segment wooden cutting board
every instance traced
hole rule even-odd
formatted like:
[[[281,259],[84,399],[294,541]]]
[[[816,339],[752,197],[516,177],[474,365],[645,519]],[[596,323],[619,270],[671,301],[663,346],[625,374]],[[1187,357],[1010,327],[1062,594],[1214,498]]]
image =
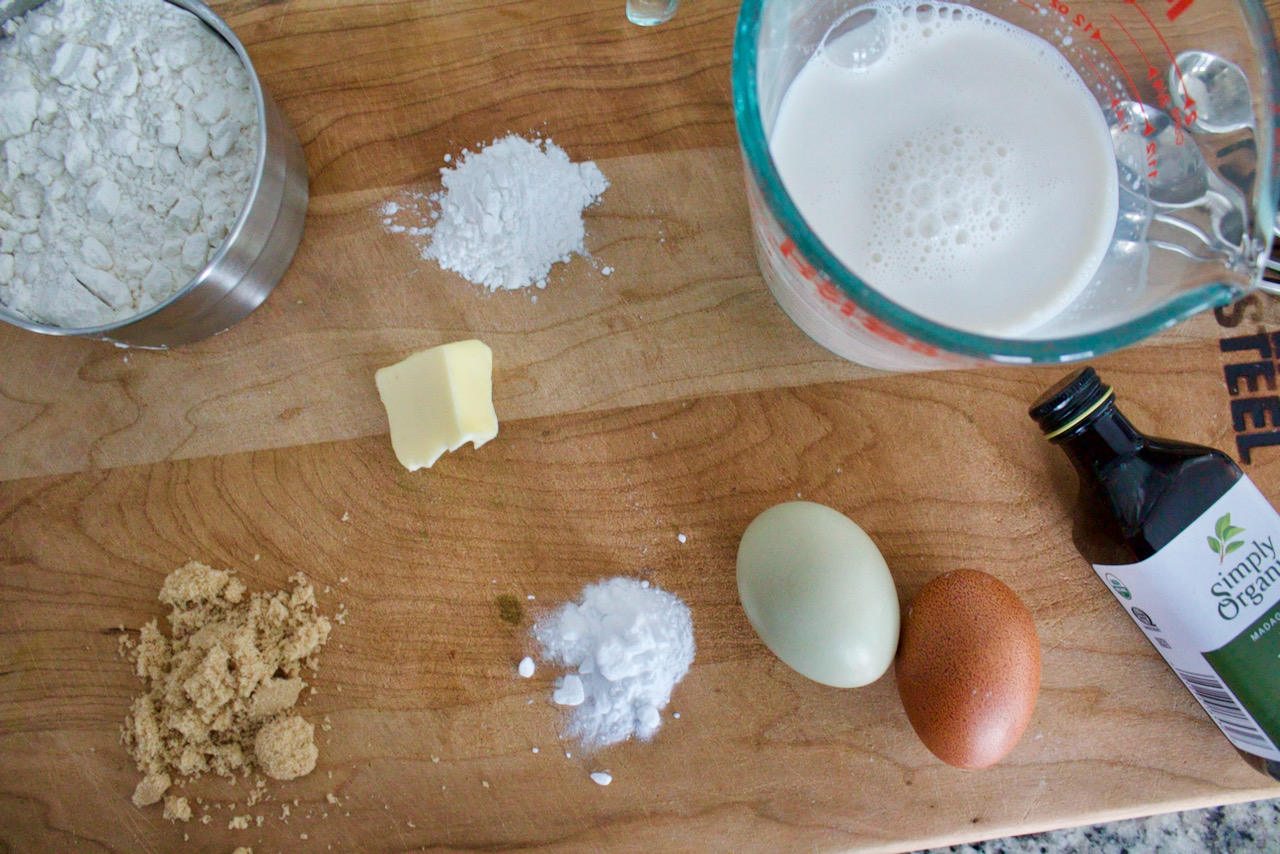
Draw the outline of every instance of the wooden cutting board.
[[[0,331],[0,851],[409,851],[895,851],[1280,794],[1280,789],[1244,765],[1072,549],[1067,522],[1075,475],[1026,417],[1027,404],[1066,369],[994,369],[892,377],[843,362],[812,343],[776,308],[756,269],[733,127],[728,65],[737,6],[730,0],[696,0],[654,31],[628,25],[621,0],[217,3],[305,143],[313,195],[303,244],[288,275],[260,310],[222,336],[168,353]],[[733,562],[740,533],[763,508],[798,496],[834,506],[861,523],[883,550],[904,602],[937,573],[973,566],[1005,579],[1032,609],[1044,648],[1043,690],[1027,735],[1002,765],[979,773],[943,766],[913,736],[890,674],[864,690],[834,690],[807,681],[778,662],[755,637],[737,601]],[[238,570],[251,589],[278,589],[299,569],[318,582],[322,610],[351,614],[335,631],[303,713],[323,722],[319,768],[247,809],[245,784],[206,778],[185,787],[212,820],[177,826],[128,802],[138,775],[117,739],[127,706],[141,686],[117,652],[117,637],[164,613],[155,596],[166,573],[192,558]],[[588,218],[588,259],[557,267],[545,291],[489,294],[421,259],[410,239],[385,232],[376,207],[404,192],[434,190],[444,156],[510,132],[548,134],[575,159],[595,159],[613,185]],[[517,677],[532,622],[594,581],[614,575],[647,577],[691,605],[699,652],[651,744],[627,743],[587,755],[559,737],[565,719],[549,701],[553,670]],[[1243,413],[1276,404],[1273,353],[1242,349],[1248,335],[1280,329],[1280,306],[1254,297],[1095,363],[1139,427],[1240,453],[1239,436],[1268,438],[1276,426]],[[493,346],[499,438],[410,475],[394,461],[372,371],[423,347],[474,336]],[[1254,448],[1245,469],[1273,500],[1280,500],[1280,448]],[[503,621],[499,598],[525,606],[518,626]],[[260,828],[228,830],[237,814],[262,815]],[[605,768],[614,776],[606,789],[587,776]]]

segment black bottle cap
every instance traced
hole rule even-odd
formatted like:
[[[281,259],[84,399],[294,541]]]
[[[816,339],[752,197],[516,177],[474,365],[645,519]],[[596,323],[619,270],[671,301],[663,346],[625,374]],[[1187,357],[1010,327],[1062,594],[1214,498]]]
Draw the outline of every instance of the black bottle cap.
[[[1102,382],[1093,367],[1085,367],[1067,376],[1040,395],[1028,412],[1048,438],[1055,438],[1078,424],[1099,407],[1112,393],[1111,388]]]

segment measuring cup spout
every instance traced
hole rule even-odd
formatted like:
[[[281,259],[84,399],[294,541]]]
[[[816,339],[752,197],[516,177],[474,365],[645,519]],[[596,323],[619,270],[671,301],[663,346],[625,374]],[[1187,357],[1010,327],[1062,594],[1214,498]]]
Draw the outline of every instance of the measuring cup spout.
[[[1219,256],[1227,266],[1235,265],[1249,249],[1245,228],[1247,201],[1237,186],[1225,180],[1210,166],[1194,136],[1179,126],[1168,113],[1147,104],[1126,101],[1112,114],[1110,125],[1122,185],[1145,196],[1151,203],[1153,221],[1168,228],[1153,236],[1159,246],[1199,262]]]

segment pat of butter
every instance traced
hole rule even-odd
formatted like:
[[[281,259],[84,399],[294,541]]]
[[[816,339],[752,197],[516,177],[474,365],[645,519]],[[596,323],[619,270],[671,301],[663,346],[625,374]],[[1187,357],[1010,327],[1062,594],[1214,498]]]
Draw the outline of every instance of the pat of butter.
[[[455,451],[468,441],[477,449],[497,435],[498,423],[492,400],[492,350],[481,341],[472,339],[450,343],[417,353],[398,363],[378,370],[374,379],[388,415],[392,446],[398,460],[410,471],[432,466],[445,451]]]

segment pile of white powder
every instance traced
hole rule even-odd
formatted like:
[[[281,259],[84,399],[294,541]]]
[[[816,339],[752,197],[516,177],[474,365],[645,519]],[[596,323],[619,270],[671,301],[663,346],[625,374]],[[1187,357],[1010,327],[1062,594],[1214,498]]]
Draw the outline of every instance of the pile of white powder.
[[[464,151],[456,164],[441,169],[443,190],[429,196],[410,194],[398,201],[387,202],[378,210],[388,231],[431,238],[420,247],[422,258],[436,260],[440,266],[492,291],[545,285],[553,263],[569,261],[573,254],[585,254],[583,210],[596,202],[610,184],[594,162],[574,163],[552,140],[527,140],[511,134],[476,152]]]
[[[0,138],[4,163],[0,173],[0,303],[32,320],[70,328],[103,325],[130,317],[169,297],[205,265],[236,219],[247,196],[256,162],[257,115],[247,72],[231,47],[195,16],[161,0],[50,0],[23,16],[5,23],[0,41]]]
[[[554,702],[574,707],[567,734],[580,739],[588,748],[612,744],[635,736],[644,741],[652,738],[661,725],[660,711],[668,704],[673,687],[685,676],[694,658],[695,648],[690,610],[679,598],[642,580],[617,578],[584,587],[579,603],[568,603],[534,626],[533,632],[542,647],[543,659],[574,670],[557,681]]]

